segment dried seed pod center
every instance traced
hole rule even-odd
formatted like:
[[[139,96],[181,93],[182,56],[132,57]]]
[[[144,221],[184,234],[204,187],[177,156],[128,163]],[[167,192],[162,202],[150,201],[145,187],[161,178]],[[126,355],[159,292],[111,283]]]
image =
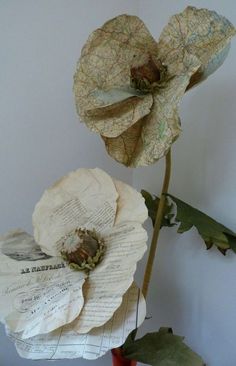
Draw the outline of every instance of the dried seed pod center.
[[[60,251],[62,256],[64,260],[68,262],[69,266],[73,269],[78,270],[83,270],[87,272],[94,269],[96,266],[102,259],[105,253],[105,247],[103,239],[93,230],[88,230],[83,228],[79,228],[70,232],[60,240]]]
[[[154,61],[151,55],[147,55],[144,60],[137,60],[134,56],[134,61],[132,66],[130,70],[130,82],[131,86],[137,89],[148,92],[158,85],[162,81],[166,74],[166,68],[160,60]]]

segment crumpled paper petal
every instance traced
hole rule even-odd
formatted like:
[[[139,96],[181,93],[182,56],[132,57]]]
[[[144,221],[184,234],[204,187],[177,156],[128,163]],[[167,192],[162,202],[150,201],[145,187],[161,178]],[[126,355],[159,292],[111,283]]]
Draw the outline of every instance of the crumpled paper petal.
[[[28,338],[40,334],[48,333],[66,324],[71,322],[79,315],[84,303],[82,291],[82,287],[86,275],[82,272],[74,272],[67,268],[61,268],[55,270],[24,273],[20,275],[1,275],[0,280],[0,290],[2,302],[0,311],[1,315],[1,319],[11,331],[18,332],[22,332],[22,338]]]
[[[107,151],[116,160],[128,166],[135,167],[148,165],[153,163],[165,155],[181,131],[178,110],[179,104],[184,94],[192,74],[198,69],[199,63],[193,58],[187,56],[182,62],[187,66],[189,71],[177,77],[173,77],[163,89],[159,89],[154,95],[154,101],[151,113],[126,131],[118,137],[113,139],[103,137]]]
[[[129,185],[119,180],[113,179],[115,185],[118,193],[119,194],[119,198],[117,202],[117,213],[115,221],[115,226],[122,223],[126,223],[130,221],[134,221],[142,224],[148,217],[148,213],[144,198],[143,197],[140,192],[139,192],[134,189]]]
[[[133,278],[136,268],[137,261],[141,259],[147,247],[146,245],[147,235],[146,231],[142,228],[141,224],[134,222],[130,222],[117,225],[103,238],[106,246],[106,254],[102,262],[97,266],[95,270],[90,272],[89,280],[85,285],[83,289],[85,304],[79,316],[74,322],[74,329],[79,333],[86,333],[95,327],[101,326],[109,320],[122,301],[123,295],[133,282]]]
[[[112,106],[105,124],[100,116],[92,110],[107,106],[107,101],[104,101],[99,95],[99,91],[106,91],[111,89],[129,87],[130,81],[130,70],[135,58],[138,59],[144,54],[155,54],[157,51],[157,44],[142,21],[136,16],[121,15],[107,22],[100,28],[96,30],[91,34],[82,51],[81,56],[74,79],[74,88],[77,110],[82,120],[88,124],[89,128],[106,136],[112,134],[117,136],[124,131],[124,123],[126,128],[132,125],[146,114],[148,114],[152,103],[152,96],[147,96],[143,98],[133,97],[127,99],[118,106],[119,113]],[[97,112],[103,113],[98,109]]]
[[[35,208],[33,215],[34,235],[35,239],[45,253],[56,257],[59,253],[58,241],[69,232],[79,227],[85,227],[88,229],[97,229],[99,233],[112,227],[115,219],[116,211],[116,202],[118,195],[111,177],[103,171],[97,168],[95,169],[80,169],[69,174],[58,181],[50,188],[46,190]]]
[[[224,62],[229,50],[230,40],[235,33],[235,29],[229,21],[215,12],[204,9],[198,9],[194,7],[188,7],[181,13],[173,16],[163,31],[158,44],[154,40],[141,20],[136,17],[123,15],[110,20],[101,28],[92,33],[83,49],[76,74],[74,88],[78,112],[81,118],[91,130],[100,134],[104,141],[109,155],[119,162],[127,166],[135,167],[148,165],[153,163],[165,155],[180,132],[178,110],[178,105],[185,91],[207,78],[211,74]],[[137,85],[130,83],[131,70],[139,70],[140,75],[137,79]],[[155,73],[151,71],[149,64],[150,60],[160,73],[160,79],[155,79]],[[174,88],[172,95],[177,103],[169,98],[169,86]],[[185,90],[179,87],[178,82],[182,77]],[[142,81],[147,87],[142,89]],[[185,85],[186,77],[189,82]],[[177,80],[177,86],[173,80]]]
[[[72,359],[82,357],[86,359],[93,360],[104,355],[108,350],[121,346],[125,341],[130,332],[141,324],[144,320],[146,313],[146,306],[144,298],[135,284],[133,284],[123,297],[122,304],[116,311],[113,316],[106,324],[101,327],[96,328],[92,330],[87,334],[77,334],[72,328],[73,323],[67,325],[51,333],[34,337],[24,340],[20,333],[16,334],[9,334],[14,342],[20,356],[25,358],[37,360],[42,359],[54,360],[59,359]]]
[[[182,72],[183,66],[181,60],[186,53],[198,58],[200,65],[199,69],[190,81],[189,88],[205,79],[221,65],[227,56],[229,48],[229,42],[236,32],[232,24],[224,17],[213,11],[206,9],[198,9],[194,7],[188,6],[182,13],[172,16],[169,22],[162,32],[158,44],[159,54],[164,63],[168,66],[169,72],[173,75],[177,75]]]
[[[142,147],[142,142],[141,137],[143,120],[140,120],[135,124],[128,129],[126,131],[116,138],[109,138],[102,136],[107,151],[109,155],[117,161],[129,167],[135,167],[134,161],[136,154]]]
[[[11,232],[0,238],[0,292],[3,305],[0,310],[0,318],[10,333],[14,333],[13,337],[17,337],[17,343],[20,349],[27,352],[25,357],[35,358],[29,352],[38,353],[36,349],[42,357],[39,345],[32,344],[28,339],[36,339],[45,346],[44,339],[51,340],[49,333],[53,333],[57,338],[59,344],[65,325],[69,324],[69,329],[84,334],[95,328],[93,335],[101,341],[97,328],[103,325],[113,317],[112,329],[115,321],[114,313],[120,306],[125,293],[132,284],[137,262],[142,256],[146,249],[147,234],[141,225],[147,216],[147,210],[140,194],[127,185],[112,178],[104,172],[98,169],[81,169],[67,175],[57,182],[43,194],[42,198],[36,206],[33,217],[33,221],[35,228],[35,236],[40,245],[36,242],[32,236],[19,229]],[[73,229],[84,226],[89,229],[95,229],[104,241],[105,252],[103,260],[88,274],[82,271],[75,271],[68,267],[59,255],[60,251],[61,238]],[[119,344],[128,330],[124,328],[131,326],[123,323],[122,328],[122,335],[119,339]],[[41,249],[50,254],[55,253],[59,256],[51,257],[44,253]],[[72,340],[76,332],[72,332]],[[53,358],[56,351],[49,357]],[[68,358],[75,357],[73,353]],[[137,304],[137,290],[135,300]],[[98,357],[103,353],[99,351]]]
[[[89,128],[93,131],[101,134],[108,137],[117,137],[136,122],[150,112],[153,102],[153,98],[151,94],[148,94],[143,97],[135,97],[127,99],[122,102],[113,104],[107,107],[102,108],[98,108],[88,111],[84,120]]]

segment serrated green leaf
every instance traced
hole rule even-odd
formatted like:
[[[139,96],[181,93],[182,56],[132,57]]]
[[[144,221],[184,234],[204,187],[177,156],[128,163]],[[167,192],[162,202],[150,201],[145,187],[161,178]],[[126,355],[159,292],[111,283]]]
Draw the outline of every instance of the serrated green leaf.
[[[225,255],[228,249],[232,249],[236,254],[236,233],[226,227],[199,210],[172,195],[167,194],[170,200],[166,202],[165,212],[161,227],[165,226],[170,227],[179,223],[178,233],[183,233],[189,230],[194,226],[206,244],[207,249],[212,248],[214,244],[220,252]],[[145,200],[145,203],[148,209],[149,216],[152,220],[153,226],[154,226],[157,211],[160,199],[156,196],[152,196],[149,192],[142,190],[141,192]],[[174,212],[174,203],[177,209],[176,215]]]
[[[199,355],[198,355],[187,346],[183,341],[183,337],[178,336],[174,335],[171,328],[160,328],[159,332],[149,333],[142,338],[132,342],[125,343],[123,347],[124,357],[148,364],[152,366],[205,366],[204,362]]]
[[[148,214],[152,221],[153,227],[155,223],[156,215],[160,200],[157,196],[153,196],[148,192],[144,190],[141,190],[141,194],[142,194],[145,200],[145,203],[148,209]],[[165,226],[170,227],[174,226],[176,224],[172,222],[174,215],[172,212],[173,210],[173,204],[171,204],[166,201],[165,209],[161,227]]]
[[[180,223],[178,230],[179,234],[189,230],[194,226],[197,230],[199,234],[205,242],[207,249],[210,249],[214,244],[222,254],[225,254],[228,249],[232,249],[236,253],[236,233],[235,233],[223,225],[213,219],[209,216],[172,195],[168,194],[166,195],[176,204],[177,210],[175,221]]]

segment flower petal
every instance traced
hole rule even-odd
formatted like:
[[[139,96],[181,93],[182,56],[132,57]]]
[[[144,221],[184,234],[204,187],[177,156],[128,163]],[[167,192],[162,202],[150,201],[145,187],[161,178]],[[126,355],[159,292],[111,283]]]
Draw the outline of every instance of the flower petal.
[[[16,332],[22,332],[22,338],[28,338],[39,334],[48,333],[59,327],[71,322],[79,315],[84,303],[82,291],[82,287],[85,277],[84,273],[73,272],[69,268],[65,268],[50,270],[46,270],[41,267],[34,267],[36,272],[30,271],[20,275],[1,275],[0,280],[1,304],[1,321],[5,323],[10,330]]]
[[[148,218],[148,213],[143,196],[132,187],[119,180],[113,179],[115,185],[119,196],[117,203],[117,212],[116,216],[115,225],[122,223],[126,223],[129,221],[133,221],[137,222],[141,224]]]
[[[79,333],[86,333],[93,328],[105,324],[112,316],[115,311],[121,304],[123,295],[131,285],[136,268],[137,261],[141,259],[146,249],[147,234],[140,224],[135,222],[123,223],[113,227],[109,234],[104,237],[105,244],[107,247],[105,256],[102,262],[90,274],[89,279],[86,283],[83,289],[85,304],[79,316],[74,323],[74,329]]]
[[[77,110],[82,120],[85,121],[92,130],[101,133],[105,136],[110,136],[113,127],[117,136],[143,116],[148,113],[152,104],[152,98],[149,96],[142,98],[133,97],[128,99],[119,105],[120,113],[117,114],[116,105],[114,113],[112,106],[107,117],[106,125],[102,122],[101,118],[94,118],[91,114],[91,110],[107,106],[107,102],[98,97],[99,93],[108,91],[111,89],[129,87],[130,81],[130,69],[135,59],[138,59],[145,54],[157,54],[157,44],[142,21],[136,16],[121,15],[107,22],[100,28],[94,31],[91,35],[83,48],[74,79],[74,88]],[[90,115],[86,113],[90,110]]]
[[[109,350],[121,346],[124,342],[130,332],[141,324],[145,318],[146,310],[145,300],[137,287],[134,283],[124,296],[121,306],[117,309],[112,318],[104,326],[94,329],[86,334],[77,334],[72,328],[72,323],[48,334],[34,337],[26,340],[22,339],[21,334],[12,334],[10,335],[16,346],[18,352],[21,357],[38,360],[41,359],[70,359],[82,357],[91,360],[103,356]]]
[[[3,323],[7,323],[8,319],[17,318],[14,325],[17,328],[22,322],[26,316],[26,325],[28,321],[27,315],[33,307],[33,299],[36,294],[35,303],[41,298],[38,297],[40,290],[36,288],[39,282],[44,282],[40,285],[43,293],[42,287],[49,282],[50,277],[55,276],[54,272],[61,269],[65,268],[65,265],[61,258],[55,257],[50,257],[43,253],[40,248],[36,243],[31,235],[19,229],[10,232],[5,235],[0,237],[0,287],[1,299],[0,318]],[[24,310],[22,315],[21,307]],[[29,292],[32,288],[33,293]],[[47,310],[50,309],[48,305]]]
[[[79,227],[85,227],[88,229],[99,229],[99,232],[113,226],[116,213],[116,202],[118,194],[111,177],[100,169],[80,169],[69,174],[61,179],[45,192],[35,208],[33,216],[34,234],[36,240],[44,252],[50,255],[58,255],[57,241],[69,232]]]
[[[154,103],[150,114],[134,125],[118,137],[113,139],[103,137],[108,153],[118,161],[128,166],[134,167],[141,166],[145,166],[153,163],[165,155],[181,131],[178,112],[178,106],[189,82],[191,76],[198,67],[198,62],[193,58],[186,56],[183,63],[188,66],[188,72],[172,78],[166,83],[165,87],[159,89],[155,92],[154,99]]]
[[[153,103],[153,98],[151,94],[149,94],[141,98],[139,97],[134,97],[127,99],[123,102],[117,103],[107,107],[92,109],[94,110],[87,111],[86,115],[83,119],[86,123],[89,128],[93,131],[101,134],[108,137],[117,137],[128,128],[140,119],[149,113]]]
[[[117,161],[125,165],[130,167],[134,167],[134,159],[139,150],[142,149],[142,142],[141,138],[142,128],[142,124],[143,120],[142,119],[129,128],[119,136],[115,138],[108,138],[104,136],[101,136],[104,141],[106,149],[109,155]]]
[[[227,55],[229,47],[229,42],[236,32],[234,27],[225,17],[218,15],[215,11],[211,11],[207,9],[199,9],[188,6],[182,13],[172,16],[168,24],[163,30],[158,45],[162,61],[168,65],[168,69],[171,75],[178,75],[183,69],[182,59],[183,55],[187,53],[192,55],[200,61],[200,67],[197,73],[191,78],[190,87],[205,79],[222,64]]]

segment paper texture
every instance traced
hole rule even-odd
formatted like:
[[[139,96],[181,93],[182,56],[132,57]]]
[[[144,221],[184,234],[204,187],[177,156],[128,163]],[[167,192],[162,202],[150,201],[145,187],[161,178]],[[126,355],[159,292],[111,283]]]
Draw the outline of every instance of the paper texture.
[[[119,103],[115,103],[107,107],[97,108],[87,111],[84,118],[88,127],[93,131],[99,133],[104,136],[112,138],[119,136],[122,133],[128,128],[133,125],[139,120],[143,117],[149,114],[153,103],[153,99],[151,94],[147,94],[142,97],[133,96],[135,97],[128,98]],[[117,91],[118,95],[120,93]]]
[[[98,169],[90,170],[83,169],[71,173],[60,180],[44,193],[42,198],[36,206],[33,218],[37,243],[32,236],[20,230],[15,230],[0,238],[0,294],[1,298],[0,319],[4,323],[11,333],[17,333],[21,340],[37,336],[50,337],[45,335],[63,326],[70,324],[69,330],[73,333],[86,334],[95,328],[101,327],[109,321],[122,303],[124,295],[132,284],[137,262],[143,255],[146,249],[147,234],[141,225],[147,216],[147,210],[140,194],[125,184],[114,180],[104,172]],[[46,247],[48,253],[60,254],[63,244],[63,237],[73,230],[82,226],[88,229],[94,229],[104,242],[105,252],[103,259],[95,268],[88,273],[71,269],[60,256],[56,257],[51,257],[43,252]]]
[[[35,335],[49,332],[65,324],[74,320],[79,314],[82,308],[83,304],[82,286],[84,282],[85,276],[83,272],[76,272],[66,267],[61,258],[51,258],[42,260],[34,261],[35,256],[40,256],[40,249],[34,250],[31,255],[27,244],[32,243],[34,248],[38,247],[30,235],[21,231],[17,231],[9,234],[0,240],[1,252],[7,252],[8,256],[1,253],[0,258],[0,292],[1,302],[0,315],[1,321],[7,325],[11,330],[17,332],[22,331],[22,337],[26,338]],[[22,258],[18,261],[10,258],[9,255]],[[33,259],[33,261],[23,260],[27,254],[27,259]]]
[[[131,222],[127,224],[123,223],[114,226],[104,238],[107,249],[103,260],[90,274],[86,279],[84,272],[74,271],[69,268],[58,258],[50,258],[34,262],[24,261],[17,261],[4,255],[0,255],[0,262],[4,264],[2,268],[2,274],[0,278],[0,291],[3,304],[0,309],[1,319],[13,332],[22,332],[22,338],[28,338],[38,334],[47,333],[75,319],[73,327],[78,333],[86,333],[93,328],[105,324],[112,316],[121,303],[124,294],[132,283],[137,262],[143,255],[146,249],[147,234],[140,223]],[[2,247],[8,247],[8,253],[10,253],[9,243],[14,248],[14,256],[18,257],[17,245],[22,253],[29,251],[28,244],[33,242],[33,247],[38,247],[31,236],[21,231],[16,231],[6,236],[1,242]]]
[[[46,254],[42,251],[40,247],[35,241],[33,236],[27,233],[20,229],[16,229],[18,230],[13,230],[3,236],[0,236],[0,274],[8,274],[13,276],[28,273],[33,273],[42,271],[49,271],[53,270],[66,267],[61,258],[57,257],[51,257]]]
[[[147,234],[140,224],[131,222],[127,224],[122,224],[115,226],[108,235],[103,238],[107,247],[106,254],[102,262],[91,272],[89,277],[84,286],[85,305],[81,312],[80,316],[74,322],[75,330],[81,333],[86,333],[94,327],[102,325],[109,320],[122,301],[123,294],[125,293],[132,283],[137,263],[142,257],[146,249]]]
[[[145,317],[146,310],[145,301],[138,288],[134,283],[124,296],[122,304],[109,321],[104,326],[94,329],[87,334],[81,335],[72,330],[72,324],[63,327],[49,334],[35,337],[23,340],[20,334],[11,334],[11,337],[15,342],[17,350],[22,357],[38,360],[39,359],[46,359],[51,360],[67,358],[77,358],[81,357],[92,360],[102,356],[110,349],[122,345],[130,332],[142,323]]]
[[[229,21],[215,12],[204,9],[198,9],[194,7],[188,7],[181,13],[173,16],[163,31],[158,44],[152,37],[142,20],[135,16],[121,15],[112,19],[91,34],[82,50],[74,80],[74,89],[77,108],[80,117],[92,131],[99,133],[104,141],[108,154],[122,164],[133,167],[144,166],[154,163],[165,155],[181,132],[178,107],[181,100],[186,90],[204,80],[223,63],[228,53],[230,40],[235,34],[235,29]],[[130,87],[143,92],[146,96],[130,95]]]
[[[179,105],[182,98],[188,85],[191,75],[198,69],[199,65],[195,60],[187,57],[181,61],[188,65],[187,70],[183,75],[174,77],[165,84],[164,87],[153,92],[153,96],[154,102],[150,113],[137,123],[116,138],[112,138],[103,137],[108,153],[117,160],[124,163],[129,166],[145,166],[153,163],[165,155],[168,151],[173,143],[177,138],[181,131],[179,115]]]
[[[118,193],[119,194],[119,198],[117,202],[117,212],[115,221],[115,225],[122,223],[126,223],[129,221],[133,221],[138,222],[142,224],[148,217],[148,211],[146,206],[145,201],[141,193],[137,191],[130,186],[119,180],[113,179],[115,185]]]
[[[160,57],[157,44],[142,21],[134,16],[121,15],[106,23],[100,28],[92,33],[83,49],[75,79],[74,88],[78,112],[81,118],[91,130],[100,134],[104,141],[108,153],[118,161],[128,166],[140,166],[149,165],[164,156],[180,132],[179,118],[177,108],[192,75],[200,67],[200,62],[191,55],[182,58],[181,63],[185,65],[185,74],[178,78],[176,73],[166,73]],[[120,102],[116,102],[120,97],[121,91],[131,85],[134,76],[134,87],[146,93],[145,97],[129,96]],[[147,85],[147,88],[141,89],[143,84]],[[107,99],[111,105],[106,106]],[[168,81],[174,78],[170,85]],[[154,133],[147,133],[148,129]],[[167,88],[171,85],[172,91]],[[110,78],[111,73],[114,77]],[[159,92],[160,96],[156,97]]]
[[[57,246],[58,241],[71,231],[77,228],[84,227],[88,229],[94,229],[102,235],[102,232],[112,227],[114,223],[116,212],[116,202],[118,195],[111,177],[100,169],[80,169],[69,174],[61,179],[44,193],[42,197],[36,206],[33,215],[34,235],[37,242],[41,246],[42,250],[51,255],[58,255],[61,248]]]
[[[51,253],[50,247],[54,246],[57,253],[62,250],[60,239],[71,230],[81,226],[90,229],[94,229],[104,239],[106,251],[103,259],[95,269],[91,271],[83,289],[85,304],[77,321],[76,330],[80,333],[86,333],[94,327],[100,326],[107,322],[121,303],[123,295],[132,283],[137,262],[145,252],[147,235],[141,224],[147,218],[147,211],[144,201],[139,193],[130,188],[128,197],[126,185],[119,184],[119,193],[116,188],[115,181],[99,169],[93,170],[79,170],[68,175],[46,191],[37,205],[33,216],[36,236],[44,249],[47,245],[46,252]],[[113,226],[117,216],[125,218],[125,223]],[[130,191],[134,191],[133,196],[139,196],[138,204],[134,199],[126,202],[126,198],[133,197]],[[75,206],[78,205],[78,215]],[[132,203],[134,209],[132,213]],[[79,209],[82,205],[83,210]]]
[[[226,18],[213,11],[206,9],[199,9],[194,7],[188,6],[184,11],[171,17],[168,24],[164,28],[161,34],[158,44],[160,57],[168,66],[171,72],[177,75],[185,71],[185,66],[182,59],[185,54],[191,55],[197,58],[200,63],[198,72],[194,75],[190,81],[190,87],[200,82],[205,79],[221,65],[227,55],[226,48],[228,48],[231,39],[235,34],[235,28]]]
[[[120,102],[116,102],[119,98],[121,88],[129,88],[130,84],[130,68],[136,58],[138,61],[144,53],[151,54],[157,52],[157,45],[155,41],[144,24],[139,18],[134,16],[123,15],[117,17],[112,20],[107,22],[100,28],[94,31],[91,35],[83,48],[77,70],[74,79],[74,88],[77,110],[82,119],[88,126],[92,130],[105,136],[116,137],[129,127],[135,123],[141,118],[148,114],[152,105],[152,96],[148,95],[141,97],[127,95],[126,99]],[[109,91],[114,88],[118,88],[118,96],[113,96],[114,102],[107,108],[107,100],[101,97],[103,92]]]

